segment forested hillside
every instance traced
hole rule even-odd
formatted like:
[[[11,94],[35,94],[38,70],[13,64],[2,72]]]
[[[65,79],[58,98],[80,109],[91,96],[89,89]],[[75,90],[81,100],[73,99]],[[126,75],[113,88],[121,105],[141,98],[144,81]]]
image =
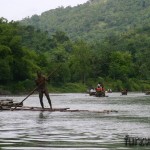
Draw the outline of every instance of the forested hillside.
[[[81,39],[93,41],[98,40],[98,41],[103,39],[108,36],[110,36],[113,34],[117,34],[121,32],[126,32],[131,29],[144,26],[145,25],[149,24],[150,20],[150,1],[148,0],[91,0],[86,3],[82,5],[79,5],[75,7],[69,7],[65,8],[61,7],[56,9],[47,11],[48,12],[43,12],[41,16],[35,15],[34,15],[30,18],[25,18],[22,22],[23,24],[28,25],[32,25],[36,28],[46,31],[51,35],[56,31],[64,31],[73,40],[81,38]]]
[[[149,90],[150,86],[150,24],[149,20],[150,10],[150,0],[94,0],[88,2],[85,4],[74,7],[60,8],[46,12],[45,12],[40,16],[35,15],[31,18],[25,19],[20,22],[9,22],[4,18],[0,18],[0,94],[10,90],[13,93],[26,92],[36,87],[34,82],[37,71],[42,71],[45,75],[49,74],[59,66],[62,65],[50,79],[49,84],[50,91],[57,92],[85,92],[87,87],[94,86],[99,82],[103,83],[106,89],[110,87],[114,91],[119,91],[126,88],[130,91]]]
[[[7,19],[3,18],[0,18],[0,93],[4,93],[2,92],[6,90],[10,91],[13,90],[13,92],[20,92],[25,91],[27,87],[29,91],[34,85],[35,87],[34,80],[37,71],[41,71],[46,73],[50,73],[56,67],[57,63],[53,64],[49,62],[49,56],[46,57],[44,52],[56,47],[56,45],[60,43],[68,40],[68,37],[63,33],[59,33],[61,34],[60,38],[64,38],[62,39],[57,39],[57,33],[55,34],[53,38],[50,39],[46,33],[47,32],[40,32],[39,30],[35,30],[34,27],[30,26],[20,26],[18,22],[7,22]]]

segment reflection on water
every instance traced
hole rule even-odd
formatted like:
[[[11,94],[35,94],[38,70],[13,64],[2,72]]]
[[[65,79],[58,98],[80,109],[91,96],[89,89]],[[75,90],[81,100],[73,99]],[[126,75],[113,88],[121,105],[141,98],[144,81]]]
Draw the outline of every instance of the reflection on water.
[[[111,93],[107,95],[110,97],[99,98],[90,96],[87,94],[60,94],[56,95],[52,94],[51,96],[53,107],[58,108],[69,107],[70,109],[101,110],[118,110],[118,113],[110,113],[102,114],[104,113],[86,112],[65,112],[23,111],[0,111],[0,150],[47,150],[51,149],[72,150],[78,149],[91,150],[112,150],[131,149],[133,150],[150,149],[150,145],[141,147],[135,146],[125,146],[124,136],[128,134],[133,137],[150,138],[150,97],[146,96],[142,93],[130,93],[126,96],[121,96],[120,93]],[[33,95],[27,99],[24,103],[24,105],[29,106],[40,106],[39,100],[37,95]],[[17,101],[22,101],[23,97],[10,97]],[[44,102],[48,107],[46,98]]]

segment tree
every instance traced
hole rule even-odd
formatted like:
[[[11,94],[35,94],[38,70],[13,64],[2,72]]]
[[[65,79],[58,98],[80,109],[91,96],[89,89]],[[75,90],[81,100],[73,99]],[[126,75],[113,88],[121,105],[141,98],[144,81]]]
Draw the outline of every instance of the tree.
[[[11,49],[9,47],[2,45],[0,45],[0,82],[4,84],[8,83],[12,78],[12,71],[11,73],[12,69],[11,71],[12,56]]]
[[[111,56],[111,60],[109,72],[111,78],[113,78],[115,80],[119,79],[123,81],[125,81],[129,76],[133,70],[132,65],[132,58],[130,53],[128,52],[123,52],[115,51],[117,52],[113,52]]]
[[[55,68],[57,68],[61,63],[61,68],[59,68],[59,69],[53,78],[53,84],[58,85],[63,84],[61,83],[65,83],[69,81],[70,81],[70,71],[69,67],[68,62],[69,53],[66,50],[63,44],[60,44],[50,52],[45,53],[45,55],[47,59],[48,64],[47,66],[49,70],[55,70]]]
[[[72,81],[82,81],[82,83],[86,83],[87,78],[88,78],[90,73],[92,69],[91,67],[92,57],[93,56],[90,48],[88,44],[83,41],[78,41],[74,44],[73,51],[73,52],[70,58],[70,66],[72,78]]]

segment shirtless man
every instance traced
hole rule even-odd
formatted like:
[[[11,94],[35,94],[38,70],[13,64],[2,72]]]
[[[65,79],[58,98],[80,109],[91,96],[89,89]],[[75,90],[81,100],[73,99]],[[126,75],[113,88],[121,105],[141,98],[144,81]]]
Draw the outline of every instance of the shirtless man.
[[[50,98],[47,87],[46,86],[47,78],[40,73],[42,72],[37,72],[37,79],[35,81],[37,86],[38,86],[37,90],[38,88],[40,103],[42,108],[44,109],[43,99],[43,95],[44,93],[47,99],[51,109],[52,109],[51,99]]]

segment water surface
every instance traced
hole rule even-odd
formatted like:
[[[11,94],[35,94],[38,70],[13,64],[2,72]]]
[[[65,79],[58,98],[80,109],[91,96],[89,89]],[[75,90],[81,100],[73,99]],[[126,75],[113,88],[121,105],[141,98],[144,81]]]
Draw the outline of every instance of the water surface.
[[[106,94],[110,97],[103,97],[99,98],[80,93],[74,94],[70,93],[68,94],[50,94],[52,102],[54,108],[60,108],[69,107],[70,109],[74,109],[91,110],[91,112],[53,112],[31,111],[0,111],[0,150],[47,150],[51,149],[60,150],[81,150],[121,150],[125,149],[130,150],[140,150],[145,149],[149,150],[150,146],[126,146],[125,143],[124,138],[127,134],[133,137],[150,138],[150,96],[147,96],[142,93],[130,93],[126,96],[121,96],[120,93],[112,93]],[[40,106],[38,95],[31,95],[24,103],[25,106]],[[1,97],[1,98],[11,98],[16,101],[21,102],[27,95],[23,96]],[[113,112],[111,113],[100,113],[92,112],[92,110],[117,110],[118,113]],[[46,99],[44,96],[44,101],[45,107],[49,107]]]

